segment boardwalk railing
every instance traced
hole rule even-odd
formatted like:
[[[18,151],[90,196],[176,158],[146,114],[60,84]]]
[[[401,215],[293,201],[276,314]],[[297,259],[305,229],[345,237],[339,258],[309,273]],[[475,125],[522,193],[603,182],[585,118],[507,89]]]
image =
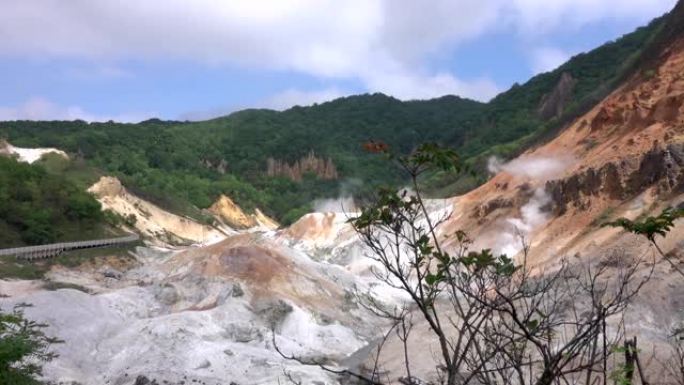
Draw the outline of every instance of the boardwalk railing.
[[[69,242],[14,248],[0,249],[0,256],[13,255],[19,258],[29,260],[48,258],[58,255],[65,251],[73,250],[114,246],[135,242],[139,240],[138,234],[132,234],[124,237],[75,242]]]

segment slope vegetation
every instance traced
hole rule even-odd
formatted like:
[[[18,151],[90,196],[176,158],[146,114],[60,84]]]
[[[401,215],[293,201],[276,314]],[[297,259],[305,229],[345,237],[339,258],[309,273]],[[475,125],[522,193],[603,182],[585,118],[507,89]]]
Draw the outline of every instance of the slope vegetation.
[[[50,174],[41,166],[23,163],[11,158],[0,156],[0,247],[7,247],[48,243],[56,241],[79,240],[89,236],[95,238],[101,235],[106,227],[100,204],[90,195],[68,180]]]
[[[500,251],[515,254],[522,249],[515,237],[521,231],[531,243],[533,260],[540,263],[559,257],[583,254],[607,255],[611,249],[628,249],[639,244],[638,239],[615,229],[598,227],[602,223],[621,216],[633,219],[654,214],[668,206],[681,206],[684,202],[684,34],[667,34],[667,39],[657,43],[660,48],[640,64],[640,69],[612,93],[587,113],[579,117],[556,137],[545,144],[529,150],[513,161],[503,165],[491,164],[496,176],[476,190],[454,200],[454,212],[458,214],[444,230],[445,234],[457,228],[469,228],[482,243],[492,245]],[[684,235],[680,224],[664,242],[665,251],[680,255],[684,247]],[[684,2],[677,10],[684,10]]]
[[[641,51],[662,27],[662,19],[657,19],[647,26],[585,54],[578,55],[555,71],[536,76],[523,85],[516,85],[486,104],[451,96],[431,100],[403,102],[381,94],[353,96],[310,107],[297,107],[281,112],[266,110],[244,110],[225,117],[203,122],[166,122],[154,119],[136,124],[69,122],[0,122],[0,135],[23,147],[57,147],[101,170],[101,174],[116,176],[137,195],[174,212],[196,216],[197,208],[206,209],[223,193],[249,211],[258,206],[277,219],[289,224],[310,209],[313,199],[368,192],[379,184],[397,185],[402,182],[398,172],[386,169],[386,164],[364,153],[360,144],[370,140],[382,141],[404,154],[421,142],[436,141],[453,146],[476,164],[476,170],[484,170],[482,159],[491,154],[510,156],[517,153],[544,133],[552,131],[593,105],[612,89],[640,56]],[[325,161],[325,173],[310,171],[297,174],[297,178],[287,178],[288,173],[274,171],[274,165],[295,165],[311,153]],[[437,175],[427,182],[439,194],[452,194],[485,181],[481,171],[477,179],[456,181]]]

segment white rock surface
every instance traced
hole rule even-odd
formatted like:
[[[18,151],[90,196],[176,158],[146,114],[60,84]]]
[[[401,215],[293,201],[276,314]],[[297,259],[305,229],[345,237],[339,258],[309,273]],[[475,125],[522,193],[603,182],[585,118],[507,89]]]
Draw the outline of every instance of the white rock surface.
[[[96,295],[70,289],[51,291],[41,290],[31,283],[0,281],[0,287],[9,297],[0,299],[0,308],[6,309],[17,303],[27,302],[34,305],[25,311],[29,318],[50,324],[48,333],[67,342],[54,346],[60,357],[45,365],[44,374],[49,380],[88,385],[132,385],[139,374],[161,382],[192,384],[192,379],[210,384],[228,384],[233,381],[241,385],[287,383],[285,372],[307,383],[335,384],[336,378],[314,366],[305,366],[283,358],[273,349],[271,327],[275,327],[277,345],[286,353],[338,363],[363,347],[381,331],[380,324],[354,303],[349,294],[353,286],[365,291],[366,283],[340,266],[313,261],[300,251],[267,244],[274,235],[244,234],[245,240],[231,241],[184,253],[163,253],[145,249],[138,259],[140,264],[122,273],[120,279],[105,278],[103,268],[81,273],[59,270],[49,276],[53,279],[84,285]],[[271,282],[262,285],[231,275],[232,263],[214,274],[202,269],[205,265],[231,257],[236,250],[246,250],[251,241],[285,254],[287,270],[275,272]]]
[[[17,147],[7,144],[6,149],[9,153],[17,156],[20,161],[29,163],[33,163],[37,161],[44,155],[50,153],[54,153],[62,156],[68,159],[68,155],[64,151],[52,148],[23,148]]]

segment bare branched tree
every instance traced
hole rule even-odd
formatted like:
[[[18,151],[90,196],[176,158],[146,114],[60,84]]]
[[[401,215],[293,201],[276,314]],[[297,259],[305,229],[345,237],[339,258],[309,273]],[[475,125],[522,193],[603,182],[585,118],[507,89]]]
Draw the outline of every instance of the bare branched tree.
[[[496,256],[490,250],[470,251],[472,243],[462,230],[452,235],[458,240],[458,246],[450,252],[444,250],[437,235],[439,224],[447,218],[431,216],[421,192],[418,180],[422,174],[432,169],[461,170],[459,158],[453,151],[434,145],[423,145],[410,156],[395,158],[411,179],[411,191],[381,190],[374,202],[363,208],[360,215],[351,221],[363,241],[371,250],[370,257],[382,267],[376,271],[376,277],[385,283],[408,294],[416,311],[429,326],[440,350],[439,366],[443,371],[443,382],[447,384],[495,384],[510,383],[547,385],[565,379],[582,377],[590,383],[594,372],[600,372],[602,381],[607,383],[608,357],[622,338],[621,314],[651,275],[637,280],[638,263],[620,270],[612,279],[607,278],[607,266],[582,268],[562,262],[552,271],[536,271],[534,275],[527,263],[528,247],[523,239],[522,263],[517,264],[505,255]],[[609,319],[616,325],[607,336]]]
[[[684,385],[684,325],[678,325],[672,329],[669,337],[669,341],[671,350],[671,355],[662,364],[664,371],[668,378],[672,379],[673,383],[679,385]]]
[[[376,315],[388,319],[403,346],[406,376],[394,381],[409,385],[424,384],[424,379],[416,378],[411,366],[411,353],[422,346],[408,346],[411,329],[419,322],[428,326],[432,339],[421,343],[438,345],[434,374],[439,382],[447,385],[474,384],[492,385],[497,384],[541,385],[564,384],[608,384],[616,365],[610,365],[609,357],[619,349],[624,336],[623,313],[631,301],[650,278],[653,270],[641,275],[642,264],[638,261],[628,266],[610,266],[598,264],[571,264],[563,260],[545,269],[528,265],[529,246],[521,236],[522,258],[517,263],[505,255],[496,255],[490,250],[471,251],[472,242],[462,230],[449,235],[457,243],[447,251],[442,245],[437,228],[448,218],[448,214],[432,214],[418,184],[422,175],[433,170],[460,171],[464,168],[455,152],[433,144],[424,144],[407,157],[392,157],[409,176],[410,187],[402,190],[382,189],[350,221],[378,267],[371,270],[378,280],[406,294],[411,301],[399,309],[388,309],[367,295],[362,303]],[[381,382],[379,377],[355,377],[373,385]],[[388,154],[387,146],[376,145],[371,149]]]

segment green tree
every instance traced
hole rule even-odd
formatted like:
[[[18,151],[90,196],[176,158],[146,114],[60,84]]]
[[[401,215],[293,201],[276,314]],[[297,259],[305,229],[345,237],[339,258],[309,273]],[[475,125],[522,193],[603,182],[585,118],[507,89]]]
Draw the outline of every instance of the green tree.
[[[675,271],[684,276],[684,271],[678,266],[677,262],[672,260],[672,256],[664,253],[657,242],[657,236],[664,237],[670,232],[675,225],[675,221],[684,217],[684,209],[677,209],[669,207],[665,209],[657,216],[649,216],[642,220],[637,220],[633,221],[625,218],[618,218],[617,220],[603,224],[603,226],[620,227],[627,231],[644,237],[649,241],[664,260],[668,262]]]
[[[22,308],[30,305],[23,304],[14,308],[12,312],[4,312],[0,310],[0,385],[28,385],[41,384],[39,378],[42,373],[42,364],[53,359],[58,356],[50,349],[53,344],[63,342],[57,339],[46,336],[43,331],[47,325],[28,320],[24,316]]]
[[[104,218],[100,203],[80,186],[66,178],[48,172],[46,168],[40,165],[21,163],[13,159],[0,156],[0,229],[0,248],[28,244],[43,244],[63,240],[74,240],[100,236],[104,229]]]

